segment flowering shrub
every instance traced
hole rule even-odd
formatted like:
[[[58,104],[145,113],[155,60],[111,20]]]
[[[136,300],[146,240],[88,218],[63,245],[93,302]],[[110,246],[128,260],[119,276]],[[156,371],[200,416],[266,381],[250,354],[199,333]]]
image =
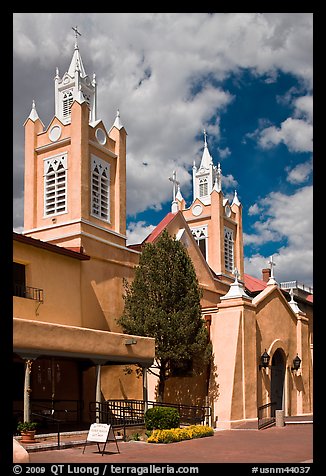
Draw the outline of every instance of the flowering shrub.
[[[147,440],[147,442],[152,443],[170,443],[190,439],[211,436],[214,434],[213,428],[208,426],[198,425],[193,425],[186,427],[182,428],[178,428],[159,430],[153,430],[152,434]]]

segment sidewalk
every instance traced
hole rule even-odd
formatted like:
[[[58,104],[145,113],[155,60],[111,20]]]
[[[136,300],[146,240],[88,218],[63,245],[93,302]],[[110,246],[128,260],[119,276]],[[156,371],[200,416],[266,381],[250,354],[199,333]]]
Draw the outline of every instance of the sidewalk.
[[[65,438],[62,442],[65,446],[61,449],[55,449],[30,452],[30,463],[151,463],[279,463],[313,463],[313,424],[299,424],[287,425],[283,427],[272,427],[261,430],[251,429],[214,431],[214,436],[168,444],[154,444],[133,441],[125,442],[117,439],[120,453],[118,453],[114,442],[107,443],[105,455],[99,454],[97,444],[88,444],[83,452],[86,435],[82,435],[79,446],[68,447],[70,441],[76,445],[76,435]],[[100,444],[101,451],[104,446]]]

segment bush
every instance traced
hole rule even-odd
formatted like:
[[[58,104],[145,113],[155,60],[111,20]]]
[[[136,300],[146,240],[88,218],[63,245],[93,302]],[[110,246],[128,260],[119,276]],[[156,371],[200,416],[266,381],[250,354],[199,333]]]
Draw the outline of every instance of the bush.
[[[146,412],[144,417],[145,421],[145,426],[147,430],[160,429],[165,429],[178,428],[180,424],[180,416],[176,408],[170,407],[166,407],[156,406],[152,408],[149,408]]]
[[[187,427],[161,430],[153,430],[152,435],[148,438],[147,442],[152,443],[169,443],[176,442],[189,439],[206,437],[207,436],[212,436],[214,433],[214,429],[208,426],[198,425],[192,425]]]

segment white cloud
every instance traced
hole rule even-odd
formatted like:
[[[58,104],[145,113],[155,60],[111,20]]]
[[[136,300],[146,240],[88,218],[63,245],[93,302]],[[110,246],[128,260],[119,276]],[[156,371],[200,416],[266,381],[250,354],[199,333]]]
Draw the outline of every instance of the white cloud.
[[[273,126],[266,128],[259,133],[259,137],[258,144],[264,149],[268,149],[281,143],[285,144],[291,152],[312,152],[313,148],[313,126],[305,121],[298,119],[294,119],[290,117],[285,120],[281,125],[280,128]]]
[[[230,151],[229,147],[227,147],[223,149],[218,147],[218,150],[220,158],[223,159],[231,155],[231,151]]]
[[[312,215],[313,189],[311,185],[300,189],[292,195],[287,195],[280,193],[270,193],[266,198],[262,199],[259,205],[264,209],[264,213],[254,225],[255,233],[251,235],[244,235],[245,244],[250,245],[261,245],[281,239],[285,240],[286,244],[278,249],[276,252],[278,266],[276,279],[279,281],[298,280],[303,282],[308,285],[312,285],[311,279],[313,264],[313,219]],[[259,278],[259,270],[257,275],[257,271],[266,266],[266,262],[267,258],[263,257],[259,254],[255,254],[245,260],[245,266],[246,272]]]
[[[259,214],[261,210],[257,203],[255,203],[255,204],[249,207],[248,211],[248,215],[250,216]]]
[[[305,95],[307,96],[302,96],[297,98],[294,102],[295,109],[295,113],[296,117],[303,117],[310,123],[314,122],[313,121],[313,97],[309,95]]]
[[[312,172],[313,168],[312,158],[309,161],[296,165],[293,169],[287,168],[288,175],[287,176],[287,181],[293,184],[302,184],[308,180]]]
[[[152,232],[155,227],[156,226],[151,225],[147,225],[144,221],[138,221],[140,222],[135,222],[129,223],[127,231],[127,244],[136,244],[140,243]]]
[[[213,84],[212,79],[222,79],[244,68],[275,79],[277,69],[291,73],[307,84],[311,84],[312,74],[312,14],[300,14],[215,13],[211,15],[198,13],[15,13],[13,17],[14,35],[14,102],[15,117],[19,118],[19,132],[14,131],[15,143],[22,142],[23,134],[21,124],[30,112],[31,100],[35,98],[40,119],[47,125],[53,116],[53,76],[57,65],[61,75],[67,70],[72,55],[74,39],[71,25],[77,24],[82,34],[79,44],[86,71],[91,75],[95,70],[98,84],[98,115],[110,129],[118,107],[128,133],[128,212],[132,214],[147,208],[159,208],[169,195],[163,181],[158,185],[157,177],[171,174],[173,163],[184,169],[184,178],[194,159],[198,159],[202,145],[195,140],[204,127],[218,140],[220,133],[220,115],[233,99],[230,94]],[[279,128],[265,133],[262,142],[269,145],[282,141],[292,148],[310,150],[310,130],[305,125],[292,120]],[[150,164],[147,171],[139,166],[144,160]],[[186,188],[191,189],[191,178],[188,173]],[[296,107],[302,110],[306,107],[302,100]],[[26,77],[26,63],[30,69]],[[228,147],[221,153],[228,154]],[[145,194],[140,200],[140,191]],[[214,117],[215,123],[209,124]]]

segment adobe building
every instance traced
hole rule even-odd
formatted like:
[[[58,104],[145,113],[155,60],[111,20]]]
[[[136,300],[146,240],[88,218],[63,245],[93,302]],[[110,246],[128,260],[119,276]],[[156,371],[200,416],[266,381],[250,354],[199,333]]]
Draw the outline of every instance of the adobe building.
[[[173,198],[171,211],[140,245],[126,246],[126,132],[118,113],[109,130],[97,116],[97,88],[95,75],[90,79],[86,73],[76,40],[73,56],[67,72],[61,78],[57,69],[55,77],[55,115],[46,128],[40,119],[34,101],[25,125],[25,192],[24,233],[14,233],[14,351],[15,373],[14,410],[16,415],[28,420],[33,412],[51,406],[59,417],[61,412],[78,415],[81,422],[90,422],[94,416],[89,413],[89,403],[112,399],[141,399],[156,400],[156,379],[146,371],[154,363],[155,351],[154,338],[125,335],[115,322],[123,312],[124,279],[132,280],[143,244],[156,241],[164,229],[184,244],[192,260],[203,294],[201,306],[213,347],[213,363],[198,376],[173,377],[166,382],[164,401],[197,405],[209,405],[212,409],[212,425],[221,428],[233,428],[247,422],[257,422],[257,407],[274,402],[273,410],[284,409],[286,415],[303,415],[312,413],[312,345],[313,329],[312,292],[296,282],[278,284],[274,277],[272,260],[260,280],[244,273],[242,206],[235,191],[232,203],[224,197],[221,166],[213,164],[205,136],[200,166],[193,165],[193,201],[187,209],[174,172],[173,178]],[[126,364],[132,369],[139,365],[144,369],[143,378],[136,378],[135,372],[126,372]],[[265,368],[261,359],[265,350],[270,360]],[[300,357],[300,369],[293,370],[295,356]]]
[[[82,422],[93,421],[88,408],[91,402],[130,396],[141,399],[146,391],[146,372],[142,382],[134,381],[124,370],[126,366],[141,365],[144,369],[152,364],[155,353],[154,338],[124,335],[115,320],[123,311],[123,279],[132,277],[139,253],[126,247],[126,133],[118,114],[108,131],[96,114],[97,97],[95,74],[91,80],[86,73],[76,40],[72,59],[67,72],[61,78],[57,69],[54,83],[55,93],[55,115],[46,128],[40,119],[33,100],[31,113],[25,122],[25,157],[24,234],[14,233],[13,259],[14,263],[13,338],[15,385],[13,402],[16,419],[28,421],[36,413],[54,410],[56,417]]]
[[[142,243],[155,242],[164,229],[184,243],[193,262],[203,295],[201,302],[203,315],[208,327],[213,348],[213,362],[210,370],[205,369],[195,385],[193,377],[175,377],[166,382],[166,401],[172,401],[182,398],[182,402],[211,405],[213,413],[213,425],[220,428],[233,428],[257,422],[258,408],[267,405],[266,414],[275,415],[275,410],[283,409],[286,416],[312,414],[312,403],[313,297],[311,288],[307,288],[295,281],[278,284],[274,277],[274,262],[271,256],[269,268],[262,270],[262,280],[244,273],[243,237],[242,228],[242,206],[235,190],[232,202],[224,197],[222,189],[223,180],[220,164],[214,165],[208,147],[204,130],[204,147],[199,167],[193,166],[193,200],[188,209],[182,196],[175,172],[170,179],[173,183],[173,198],[171,211]],[[261,364],[265,350],[269,359],[266,368]],[[150,377],[151,397],[157,382]],[[299,356],[300,368],[296,371],[293,360]]]

